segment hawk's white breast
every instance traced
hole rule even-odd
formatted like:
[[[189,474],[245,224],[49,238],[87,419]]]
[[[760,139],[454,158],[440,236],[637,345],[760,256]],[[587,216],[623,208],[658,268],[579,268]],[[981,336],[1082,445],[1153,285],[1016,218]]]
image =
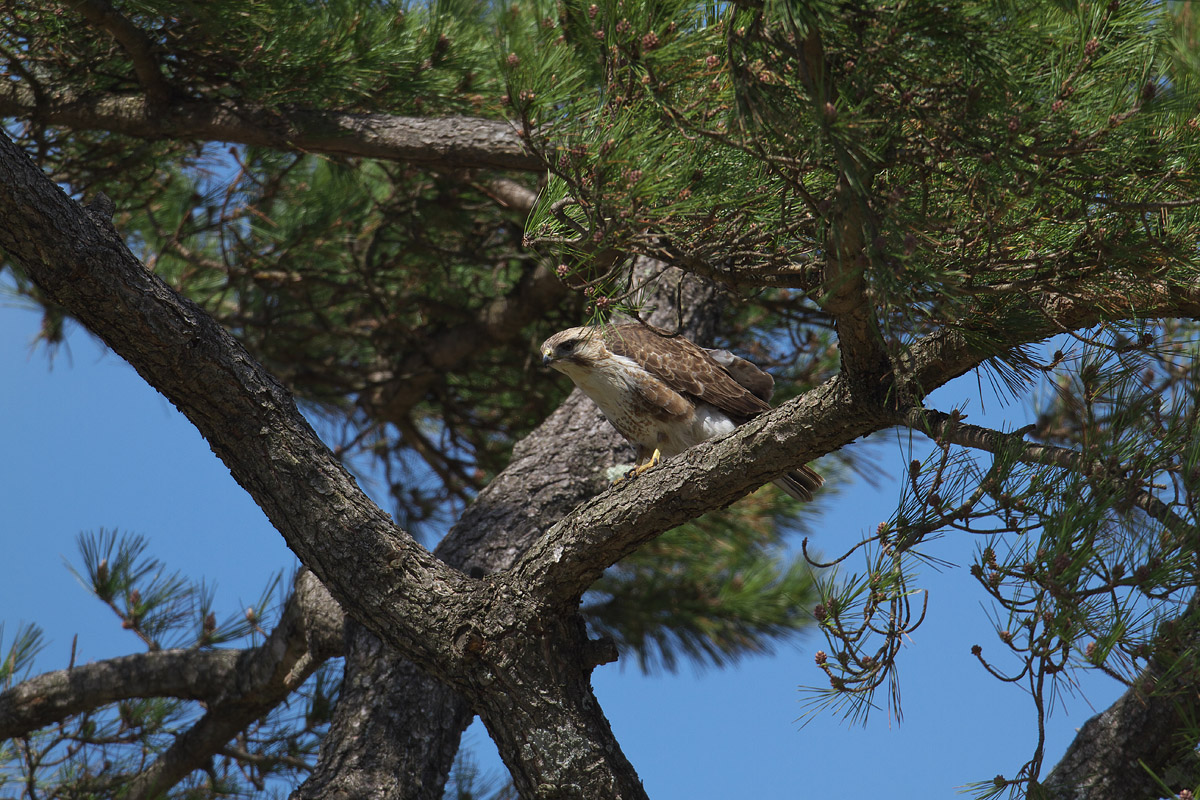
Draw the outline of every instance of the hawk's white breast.
[[[569,368],[568,374],[584,393],[588,395],[623,436],[648,450],[659,449],[664,457],[675,455],[704,440],[732,432],[737,426],[724,412],[707,404],[697,404],[681,396],[635,361],[625,356],[610,354],[608,358],[598,360],[591,368]],[[662,406],[654,405],[647,401],[647,396],[670,397],[678,401],[672,404],[687,410],[685,414],[669,414]],[[638,385],[653,387],[653,391],[645,392]]]

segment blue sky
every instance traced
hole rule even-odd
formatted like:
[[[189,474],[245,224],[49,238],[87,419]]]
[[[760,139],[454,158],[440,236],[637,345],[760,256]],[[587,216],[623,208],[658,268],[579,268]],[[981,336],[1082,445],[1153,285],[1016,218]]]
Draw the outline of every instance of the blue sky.
[[[65,668],[76,635],[80,663],[138,651],[142,645],[110,611],[79,586],[63,559],[78,563],[75,538],[80,531],[114,528],[148,537],[152,554],[190,577],[217,583],[217,616],[223,618],[256,601],[271,573],[296,565],[282,539],[187,420],[125,364],[75,326],[51,365],[44,350],[31,348],[41,319],[29,310],[2,305],[0,317],[0,522],[7,558],[0,562],[0,614],[6,645],[19,622],[38,622],[49,642],[38,661],[40,669]],[[609,664],[592,677],[597,694],[627,755],[654,799],[845,797],[881,792],[893,800],[955,797],[964,784],[1015,773],[1031,754],[1037,732],[1034,709],[1026,694],[987,675],[969,652],[976,642],[993,655],[1001,652],[977,587],[963,568],[922,572],[921,584],[930,591],[928,618],[900,655],[904,718],[899,725],[881,709],[862,727],[825,713],[801,728],[802,696],[797,687],[823,683],[812,654],[826,645],[818,634],[728,669],[643,676],[631,667]],[[811,543],[827,553],[838,552],[891,515],[900,487],[886,480],[877,489],[859,481],[826,498]],[[1048,721],[1047,764],[1055,763],[1080,725],[1119,696],[1122,687],[1103,676],[1090,676]],[[1026,404],[1003,405],[970,376],[932,396],[930,404],[943,410],[966,403],[971,422],[1015,429],[1031,420]],[[887,475],[901,475],[910,459],[894,433],[882,433],[871,451]],[[941,558],[966,566],[978,542],[952,533],[927,548]],[[485,730],[477,722],[466,735],[484,770],[502,770]]]

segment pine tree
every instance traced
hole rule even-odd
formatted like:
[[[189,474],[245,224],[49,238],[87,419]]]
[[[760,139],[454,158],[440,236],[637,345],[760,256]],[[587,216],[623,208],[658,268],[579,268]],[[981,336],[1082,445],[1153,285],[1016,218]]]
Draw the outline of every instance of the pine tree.
[[[1143,2],[770,2],[716,5],[626,0],[404,6],[363,0],[9,3],[0,22],[5,136],[0,138],[0,241],[17,291],[45,309],[44,339],[53,347],[70,317],[100,338],[189,416],[305,564],[276,619],[218,618],[203,586],[163,574],[140,540],[105,534],[81,538],[81,577],[147,645],[102,692],[71,694],[61,673],[27,677],[38,634],[20,630],[3,662],[0,731],[21,743],[0,756],[43,794],[148,796],[266,791],[270,781],[309,776],[297,793],[440,797],[464,727],[480,714],[523,796],[644,797],[590,690],[591,669],[626,653],[645,666],[729,662],[797,633],[811,616],[827,639],[811,704],[859,717],[882,700],[899,711],[900,644],[922,620],[920,569],[946,530],[981,536],[973,574],[995,611],[997,643],[976,648],[983,668],[1026,689],[1041,722],[1075,670],[1100,670],[1129,685],[1125,698],[1085,726],[1060,764],[1047,765],[1040,734],[1020,771],[979,786],[979,795],[1153,797],[1195,786],[1197,479],[1195,321],[1200,314],[1197,46],[1191,6]],[[556,329],[614,314],[639,317],[742,352],[777,375],[783,407],[611,490],[609,470],[631,456],[587,401],[532,379],[531,345]],[[805,511],[770,490],[744,497],[785,470],[896,425],[935,443],[931,459],[906,465],[908,492],[890,520],[844,555],[867,553],[861,575],[782,551]],[[1020,397],[1051,385],[1033,424],[992,431],[927,402],[934,389],[973,371]],[[358,491],[342,464],[385,474],[397,524]],[[208,683],[170,687],[185,659]],[[431,554],[412,537],[445,533]],[[345,655],[341,684],[327,661]],[[280,705],[298,691],[304,712]]]

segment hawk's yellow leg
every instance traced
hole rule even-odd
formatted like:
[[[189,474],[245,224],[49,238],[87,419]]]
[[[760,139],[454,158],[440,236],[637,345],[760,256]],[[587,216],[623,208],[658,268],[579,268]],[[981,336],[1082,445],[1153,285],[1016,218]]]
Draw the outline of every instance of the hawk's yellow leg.
[[[661,453],[659,449],[655,448],[650,458],[642,463],[637,465],[627,473],[613,481],[613,485],[618,484],[625,480],[630,479],[643,473],[657,465],[661,462]]]

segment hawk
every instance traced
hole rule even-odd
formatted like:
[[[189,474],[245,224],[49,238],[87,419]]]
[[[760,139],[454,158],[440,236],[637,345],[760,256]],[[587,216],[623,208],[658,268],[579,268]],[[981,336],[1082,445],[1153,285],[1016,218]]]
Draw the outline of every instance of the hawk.
[[[543,364],[564,373],[595,403],[618,432],[638,448],[638,465],[632,474],[638,474],[656,464],[660,458],[673,456],[704,440],[728,434],[739,425],[768,410],[775,381],[766,371],[726,351],[705,349],[688,340],[640,323],[569,328],[553,335],[542,344]],[[775,484],[797,500],[810,501],[824,479],[806,465],[776,480]]]

